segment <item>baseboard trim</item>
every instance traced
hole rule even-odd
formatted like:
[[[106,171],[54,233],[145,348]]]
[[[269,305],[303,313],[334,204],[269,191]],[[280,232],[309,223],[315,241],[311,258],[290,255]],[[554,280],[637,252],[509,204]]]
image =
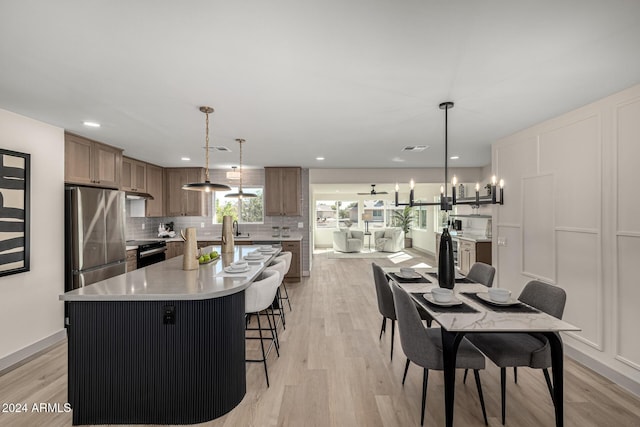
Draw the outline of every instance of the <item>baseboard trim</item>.
[[[2,375],[8,371],[12,370],[36,357],[53,346],[63,341],[66,337],[66,330],[63,329],[20,350],[0,359],[0,375]]]
[[[622,374],[603,363],[565,344],[565,355],[599,374],[623,388],[638,397],[640,397],[640,384],[632,379]]]

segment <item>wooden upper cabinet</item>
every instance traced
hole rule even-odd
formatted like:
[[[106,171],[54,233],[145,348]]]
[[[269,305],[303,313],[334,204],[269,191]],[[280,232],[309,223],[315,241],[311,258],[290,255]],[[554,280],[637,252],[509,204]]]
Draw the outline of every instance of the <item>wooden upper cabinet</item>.
[[[165,198],[166,216],[207,216],[208,212],[208,204],[210,200],[210,193],[184,190],[181,188],[184,184],[196,182],[204,182],[204,168],[165,168]]]
[[[265,167],[265,214],[268,216],[279,216],[283,215],[294,216],[301,216],[301,210],[302,187],[301,182],[301,168],[297,167]]]
[[[123,157],[122,162],[121,189],[127,191],[147,192],[147,181],[146,172],[147,164],[143,162],[133,159],[127,157]]]
[[[153,196],[154,200],[146,200],[145,211],[145,216],[150,217],[159,217],[164,216],[164,210],[165,206],[164,201],[164,175],[163,168],[150,164],[146,164],[146,192]]]
[[[94,141],[73,134],[65,133],[65,182],[69,183],[89,185],[112,188],[120,188],[120,182],[122,163],[122,150]]]

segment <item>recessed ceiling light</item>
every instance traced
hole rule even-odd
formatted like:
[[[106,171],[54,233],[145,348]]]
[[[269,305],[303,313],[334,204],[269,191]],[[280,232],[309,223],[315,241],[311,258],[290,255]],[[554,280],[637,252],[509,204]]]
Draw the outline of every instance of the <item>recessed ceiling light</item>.
[[[83,124],[84,125],[90,127],[97,127],[95,128],[102,126],[99,123],[95,122],[88,121],[84,121]]]
[[[455,160],[459,159],[459,156],[451,156],[450,158],[451,160]]]
[[[326,159],[323,157],[316,157],[316,160],[321,161]]]
[[[188,157],[181,157],[181,160],[184,161],[189,161],[192,160]]]

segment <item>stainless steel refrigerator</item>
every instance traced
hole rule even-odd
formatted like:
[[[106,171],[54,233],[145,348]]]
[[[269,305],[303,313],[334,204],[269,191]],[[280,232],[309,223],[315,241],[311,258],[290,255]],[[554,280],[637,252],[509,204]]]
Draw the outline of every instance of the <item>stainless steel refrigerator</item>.
[[[125,213],[125,194],[121,191],[88,187],[71,186],[65,188],[65,292],[97,282],[126,272]]]

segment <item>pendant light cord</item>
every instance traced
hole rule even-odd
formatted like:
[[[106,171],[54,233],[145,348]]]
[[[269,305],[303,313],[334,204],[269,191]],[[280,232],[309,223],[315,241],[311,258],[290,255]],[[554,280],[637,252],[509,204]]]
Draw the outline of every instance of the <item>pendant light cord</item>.
[[[209,112],[207,111],[205,112],[206,116],[206,145],[205,149],[206,153],[205,157],[206,159],[205,180],[207,182],[211,181],[210,180],[209,171]]]

